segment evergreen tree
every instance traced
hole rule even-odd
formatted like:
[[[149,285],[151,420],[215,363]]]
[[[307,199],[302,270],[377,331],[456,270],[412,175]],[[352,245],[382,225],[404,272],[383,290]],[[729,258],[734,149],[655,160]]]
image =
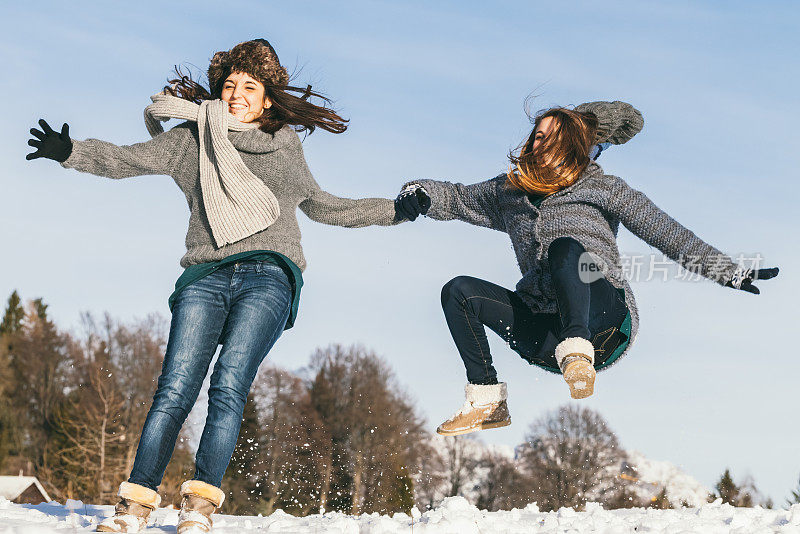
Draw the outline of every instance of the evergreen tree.
[[[2,469],[6,459],[9,455],[18,454],[19,442],[19,421],[12,400],[11,394],[14,378],[11,366],[11,355],[13,347],[13,338],[21,327],[24,316],[24,309],[21,304],[21,299],[15,290],[8,299],[8,304],[0,324],[0,469]]]
[[[394,510],[398,510],[403,512],[409,514],[415,503],[414,496],[414,486],[413,479],[407,474],[397,474],[392,482],[387,501],[387,508]]]
[[[16,290],[14,290],[8,300],[8,303],[1,323],[0,324],[0,336],[14,334],[21,326],[25,314],[23,306],[21,304],[21,300]]]
[[[787,506],[791,506],[795,504],[800,504],[800,481],[799,479],[798,485],[796,489],[792,491],[791,496],[787,501]]]
[[[30,469],[42,482],[50,495],[58,499],[64,498],[63,489],[51,483],[50,468],[60,460],[47,452],[53,450],[50,442],[55,436],[55,416],[60,413],[69,393],[76,387],[82,387],[82,382],[76,375],[75,363],[81,359],[78,347],[70,335],[59,330],[51,320],[40,318],[46,307],[40,300],[39,305],[33,303],[28,307],[20,329],[12,335],[9,368],[12,378],[9,394],[17,419],[18,448],[21,464],[18,468]]]
[[[223,505],[223,513],[241,515],[255,515],[259,512],[258,508],[260,493],[257,483],[259,478],[259,471],[258,466],[261,460],[261,453],[262,449],[260,439],[261,427],[253,394],[249,393],[244,410],[242,423],[234,452],[223,479],[223,489],[226,494],[226,499]]]
[[[735,483],[727,467],[720,479],[715,486],[716,493],[713,495],[714,499],[721,498],[724,503],[727,503],[735,506],[739,498],[740,488]]]
[[[47,311],[48,305],[44,303],[42,298],[37,298],[32,301],[32,303],[38,318],[43,321],[48,321]]]
[[[734,481],[729,470],[727,468],[715,486],[716,492],[710,496],[713,499],[721,498],[723,502],[739,507],[751,507],[757,504],[770,504],[765,500],[756,487],[754,482],[751,477],[746,477],[744,481],[738,486]]]

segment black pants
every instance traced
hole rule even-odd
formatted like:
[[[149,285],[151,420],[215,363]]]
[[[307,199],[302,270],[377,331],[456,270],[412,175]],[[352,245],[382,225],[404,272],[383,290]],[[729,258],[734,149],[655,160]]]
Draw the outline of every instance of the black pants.
[[[468,381],[473,384],[496,384],[497,380],[484,327],[487,326],[509,343],[510,347],[531,363],[558,372],[554,349],[559,342],[572,336],[591,340],[595,348],[595,367],[600,366],[627,337],[618,331],[628,312],[622,294],[603,277],[587,284],[579,278],[579,260],[586,249],[573,238],[558,238],[548,248],[548,260],[559,311],[553,314],[533,313],[515,292],[489,282],[471,277],[459,276],[447,283],[442,290],[442,305],[450,331],[466,367]]]

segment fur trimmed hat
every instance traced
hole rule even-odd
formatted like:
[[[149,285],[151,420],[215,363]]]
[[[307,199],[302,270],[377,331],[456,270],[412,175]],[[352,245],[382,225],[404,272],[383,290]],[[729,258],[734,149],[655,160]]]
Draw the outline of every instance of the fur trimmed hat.
[[[289,80],[288,72],[280,63],[274,48],[264,39],[255,39],[238,44],[228,51],[216,52],[212,58],[207,73],[211,94],[219,94],[221,90],[221,85],[231,72],[244,72],[252,76],[265,85],[285,86]]]

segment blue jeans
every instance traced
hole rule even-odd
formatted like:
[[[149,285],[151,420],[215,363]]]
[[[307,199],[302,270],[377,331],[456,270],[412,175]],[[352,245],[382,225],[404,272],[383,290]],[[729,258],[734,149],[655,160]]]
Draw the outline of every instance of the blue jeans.
[[[251,261],[227,266],[187,286],[178,296],[174,306],[168,343],[161,373],[151,408],[145,421],[129,481],[156,490],[162,479],[181,427],[196,400],[218,345],[223,346],[210,379],[208,414],[196,457],[195,479],[219,487],[235,447],[249,390],[261,363],[283,330],[290,311],[292,292],[288,278],[281,268],[268,262]]]

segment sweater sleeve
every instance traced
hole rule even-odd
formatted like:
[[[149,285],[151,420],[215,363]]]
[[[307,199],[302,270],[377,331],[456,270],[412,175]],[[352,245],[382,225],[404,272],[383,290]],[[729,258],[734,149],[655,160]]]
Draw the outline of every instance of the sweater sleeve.
[[[691,272],[697,273],[722,285],[731,280],[733,274],[737,269],[737,264],[727,255],[705,242],[658,207],[643,193],[630,187],[624,180],[614,176],[606,209],[635,235],[650,245],[656,248]]]
[[[485,227],[500,231],[506,231],[505,224],[499,205],[497,191],[498,185],[505,180],[505,174],[486,181],[468,185],[443,181],[421,180],[409,182],[421,185],[431,198],[431,206],[427,214],[431,218],[444,221],[449,220],[459,220],[471,224]]]
[[[145,142],[121,146],[97,139],[88,139],[84,141],[73,140],[73,149],[68,159],[60,164],[64,167],[100,176],[116,179],[145,175],[171,175],[191,143],[192,135],[188,126],[179,125]]]
[[[357,228],[375,225],[388,226],[402,223],[404,219],[396,217],[393,200],[382,198],[371,198],[353,199],[335,196],[321,189],[315,180],[311,177],[311,187],[307,194],[307,198],[299,204],[300,209],[311,219],[324,224],[352,228]]]

